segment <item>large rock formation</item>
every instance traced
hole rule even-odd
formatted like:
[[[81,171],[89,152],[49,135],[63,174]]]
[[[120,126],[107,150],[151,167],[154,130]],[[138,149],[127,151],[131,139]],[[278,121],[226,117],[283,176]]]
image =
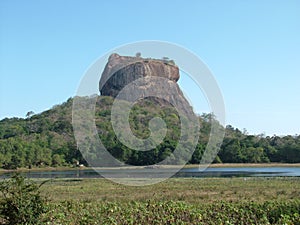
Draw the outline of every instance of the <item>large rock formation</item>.
[[[185,98],[177,83],[179,79],[179,69],[172,60],[164,59],[161,60],[137,57],[123,56],[114,53],[109,58],[101,77],[99,84],[99,88],[101,95],[107,96],[118,97],[125,100],[128,100],[134,96],[138,98],[149,95],[159,97],[149,97],[160,104],[170,104],[174,106],[177,105],[184,113],[191,113],[192,111],[191,107]],[[124,95],[118,96],[121,90],[128,84],[134,84],[134,89],[131,90]],[[139,78],[144,78],[141,82]],[[163,99],[158,96],[164,96]],[[163,79],[157,79],[159,78],[165,78]]]

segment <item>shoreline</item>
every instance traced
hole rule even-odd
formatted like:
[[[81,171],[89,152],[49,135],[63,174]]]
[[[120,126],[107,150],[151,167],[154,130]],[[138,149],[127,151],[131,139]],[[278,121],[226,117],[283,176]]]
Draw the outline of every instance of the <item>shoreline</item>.
[[[220,163],[216,164],[212,164],[208,166],[212,168],[225,167],[300,167],[300,163]]]
[[[77,170],[101,169],[117,169],[115,170],[122,169],[144,169],[148,167],[146,166],[128,166],[126,167],[116,167],[118,168],[110,167],[97,168],[95,167],[46,167],[40,168],[38,167],[29,169],[27,168],[19,168],[14,170],[12,169],[7,170],[5,169],[0,169],[0,173],[13,172],[30,172],[30,171],[34,172],[39,171],[43,172],[52,171],[57,170],[55,171]],[[227,168],[234,167],[232,168],[249,167],[300,167],[300,163],[220,163],[216,164],[211,164],[206,167],[208,168]],[[182,167],[185,168],[192,168],[205,167],[207,166],[203,164],[189,164]],[[157,167],[163,169],[167,169],[178,168],[178,166],[170,165],[165,165]],[[153,169],[150,166],[149,169]]]

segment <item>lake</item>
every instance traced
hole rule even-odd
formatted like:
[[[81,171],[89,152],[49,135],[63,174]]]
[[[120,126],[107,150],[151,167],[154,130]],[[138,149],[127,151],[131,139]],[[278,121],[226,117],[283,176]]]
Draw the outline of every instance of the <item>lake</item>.
[[[295,167],[289,166],[291,167],[228,167],[208,168],[204,171],[199,171],[198,168],[183,168],[173,176],[178,178],[182,177],[185,178],[192,177],[196,178],[215,177],[282,177],[300,177],[300,167]],[[120,177],[125,177],[128,171],[125,169],[99,169],[95,170],[91,169],[78,169],[76,170],[60,170],[38,171],[30,171],[22,173],[27,177],[30,178],[98,178],[103,178],[100,174],[104,174],[108,177],[110,173],[116,177],[116,173]],[[139,169],[130,169],[130,174],[136,177],[150,177],[154,172],[162,175],[171,171],[171,169],[157,168],[155,169],[151,169],[143,170],[143,172]],[[13,172],[4,172],[0,174],[0,179],[10,177]]]

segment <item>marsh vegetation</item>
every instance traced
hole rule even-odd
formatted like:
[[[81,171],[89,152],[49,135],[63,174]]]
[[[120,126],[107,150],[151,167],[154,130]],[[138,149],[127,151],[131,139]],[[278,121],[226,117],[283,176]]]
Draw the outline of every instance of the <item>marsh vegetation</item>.
[[[300,218],[299,214],[300,208],[300,178],[215,178],[195,179],[172,178],[156,185],[137,187],[120,185],[104,179],[55,179],[46,183],[39,188],[39,197],[46,200],[42,213],[36,215],[40,224],[142,224],[299,224]],[[45,181],[40,179],[36,181],[37,185]],[[5,219],[0,220],[5,224]],[[23,224],[33,224],[31,223],[19,223]]]

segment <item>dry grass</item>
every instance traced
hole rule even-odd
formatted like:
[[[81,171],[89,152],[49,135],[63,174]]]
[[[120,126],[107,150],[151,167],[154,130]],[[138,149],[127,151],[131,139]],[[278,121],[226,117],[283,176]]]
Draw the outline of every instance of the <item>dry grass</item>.
[[[171,178],[161,183],[149,186],[134,187],[130,186],[126,186],[114,183],[105,179],[59,179],[49,182],[42,187],[42,194],[46,196],[51,200],[55,202],[63,200],[82,200],[94,202],[101,201],[112,202],[146,201],[150,200],[169,201],[184,201],[189,203],[198,204],[210,203],[220,201],[232,201],[234,202],[249,201],[263,202],[269,200],[279,200],[300,199],[300,178],[209,178],[201,179],[183,178]]]

